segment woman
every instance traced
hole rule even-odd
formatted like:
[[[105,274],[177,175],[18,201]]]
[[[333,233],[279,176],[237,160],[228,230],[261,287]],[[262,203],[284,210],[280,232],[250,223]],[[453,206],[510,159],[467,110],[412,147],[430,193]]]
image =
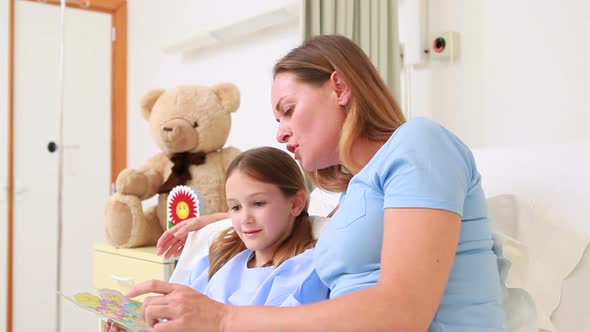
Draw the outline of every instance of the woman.
[[[277,140],[285,144],[319,187],[333,191],[343,191],[338,210],[324,229],[315,249],[314,265],[320,278],[330,289],[330,300],[293,308],[253,307],[235,307],[215,303],[183,287],[155,281],[136,286],[129,295],[134,296],[152,291],[165,295],[149,298],[142,307],[148,321],[155,323],[159,317],[167,320],[155,325],[156,331],[218,331],[358,331],[503,331],[503,317],[499,276],[487,216],[487,209],[478,171],[470,151],[458,138],[438,124],[419,118],[406,122],[396,102],[364,52],[348,38],[335,35],[313,37],[289,53],[275,65],[272,98],[273,112],[279,124]]]

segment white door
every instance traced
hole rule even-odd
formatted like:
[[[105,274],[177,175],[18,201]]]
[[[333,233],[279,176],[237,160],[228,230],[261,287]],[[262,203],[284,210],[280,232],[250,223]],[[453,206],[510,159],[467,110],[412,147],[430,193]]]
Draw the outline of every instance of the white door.
[[[92,290],[93,271],[92,245],[103,238],[103,210],[109,191],[110,174],[111,54],[111,15],[67,8],[65,18],[65,36],[64,145],[59,147],[64,152],[64,175],[62,199],[63,210],[60,279],[57,283],[58,213],[58,152],[48,152],[48,143],[59,139],[59,54],[60,28],[59,7],[26,1],[15,1],[15,147],[14,266],[14,295],[13,312],[14,332],[43,331],[71,332],[97,330],[97,319],[67,302],[61,301],[61,327],[56,331],[56,292],[58,287],[66,294]]]

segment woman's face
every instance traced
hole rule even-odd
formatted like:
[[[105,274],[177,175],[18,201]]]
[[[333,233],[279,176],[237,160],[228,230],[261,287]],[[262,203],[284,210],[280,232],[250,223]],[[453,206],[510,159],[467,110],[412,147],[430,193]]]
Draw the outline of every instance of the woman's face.
[[[295,155],[295,159],[299,160],[306,171],[312,171],[339,164],[339,154],[338,145],[342,128],[346,114],[345,109],[342,105],[342,100],[336,90],[336,86],[331,80],[318,87],[298,81],[293,73],[283,72],[275,77],[272,88],[272,105],[274,114],[279,124],[277,135],[278,142],[287,144],[287,149]]]

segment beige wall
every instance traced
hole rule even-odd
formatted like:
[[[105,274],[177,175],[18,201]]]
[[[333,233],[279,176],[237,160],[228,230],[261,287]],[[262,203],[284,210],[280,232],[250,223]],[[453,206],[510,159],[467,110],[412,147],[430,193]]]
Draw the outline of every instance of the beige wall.
[[[473,147],[498,146],[571,141],[590,137],[586,128],[590,120],[590,99],[584,97],[586,87],[590,85],[590,64],[586,59],[590,51],[590,44],[581,42],[585,38],[584,31],[590,31],[590,3],[584,0],[565,0],[558,3],[546,0],[496,1],[446,0],[427,2],[427,26],[430,34],[446,31],[458,31],[461,36],[461,57],[455,64],[429,60],[414,68],[411,82],[413,114],[430,117],[445,124]],[[276,145],[274,138],[275,125],[269,115],[270,69],[275,59],[300,42],[297,24],[262,34],[234,45],[221,45],[187,58],[177,55],[165,55],[159,47],[200,27],[215,26],[288,1],[252,1],[246,6],[240,2],[213,3],[206,1],[175,0],[162,7],[161,2],[132,0],[130,4],[129,117],[129,164],[135,166],[157,151],[138,112],[137,101],[146,90],[155,87],[170,87],[178,84],[193,83],[211,84],[223,80],[229,80],[239,84],[243,97],[242,107],[234,116],[234,125],[228,143],[243,149],[258,145]],[[231,5],[244,6],[234,10]]]
[[[428,1],[429,13],[428,25],[431,32],[456,31],[461,33],[461,59],[455,64],[432,62],[415,69],[413,80],[413,97],[416,113],[433,117],[446,125],[458,134],[470,145],[475,147],[564,142],[590,138],[590,98],[586,98],[590,82],[590,43],[585,42],[590,28],[590,2],[583,0],[565,0],[557,2],[546,0],[493,0],[476,1],[470,0],[445,0],[441,1]]]
[[[214,84],[218,82],[227,81],[237,84],[242,94],[241,107],[232,116],[233,122],[228,144],[244,149],[262,145],[278,145],[274,139],[276,123],[271,115],[270,97],[271,75],[272,66],[278,58],[300,43],[299,25],[296,21],[233,43],[221,44],[190,55],[166,54],[160,50],[163,46],[205,29],[218,27],[294,2],[289,0],[271,0],[237,1],[229,0],[207,1],[182,0],[158,1],[131,0],[129,4],[128,117],[128,165],[136,167],[158,151],[149,134],[147,124],[140,114],[138,103],[143,93],[153,88],[168,88],[183,84]]]

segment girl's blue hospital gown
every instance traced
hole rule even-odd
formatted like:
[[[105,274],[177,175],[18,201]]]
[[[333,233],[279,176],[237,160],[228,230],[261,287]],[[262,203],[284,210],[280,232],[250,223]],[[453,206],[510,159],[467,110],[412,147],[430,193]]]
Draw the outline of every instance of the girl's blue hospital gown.
[[[253,253],[251,250],[245,250],[234,257],[215,273],[212,278],[208,280],[209,259],[207,255],[200,259],[185,281],[184,284],[204,294],[210,298],[219,302],[236,305],[259,305],[288,306],[312,303],[327,299],[329,295],[329,290],[319,278],[313,267],[313,249],[309,249],[304,252],[287,260],[277,267],[272,266],[255,268],[248,268],[247,263]]]
[[[492,251],[493,244],[487,213],[485,196],[481,186],[481,179],[470,151],[457,137],[441,126],[425,118],[414,118],[400,127],[381,148],[364,168],[352,178],[345,194],[341,196],[339,208],[323,231],[315,248],[314,264],[320,277],[330,288],[332,298],[375,285],[379,278],[383,231],[384,208],[428,208],[452,211],[462,217],[460,237],[448,283],[429,331],[478,332],[503,331],[502,295],[496,256]]]

